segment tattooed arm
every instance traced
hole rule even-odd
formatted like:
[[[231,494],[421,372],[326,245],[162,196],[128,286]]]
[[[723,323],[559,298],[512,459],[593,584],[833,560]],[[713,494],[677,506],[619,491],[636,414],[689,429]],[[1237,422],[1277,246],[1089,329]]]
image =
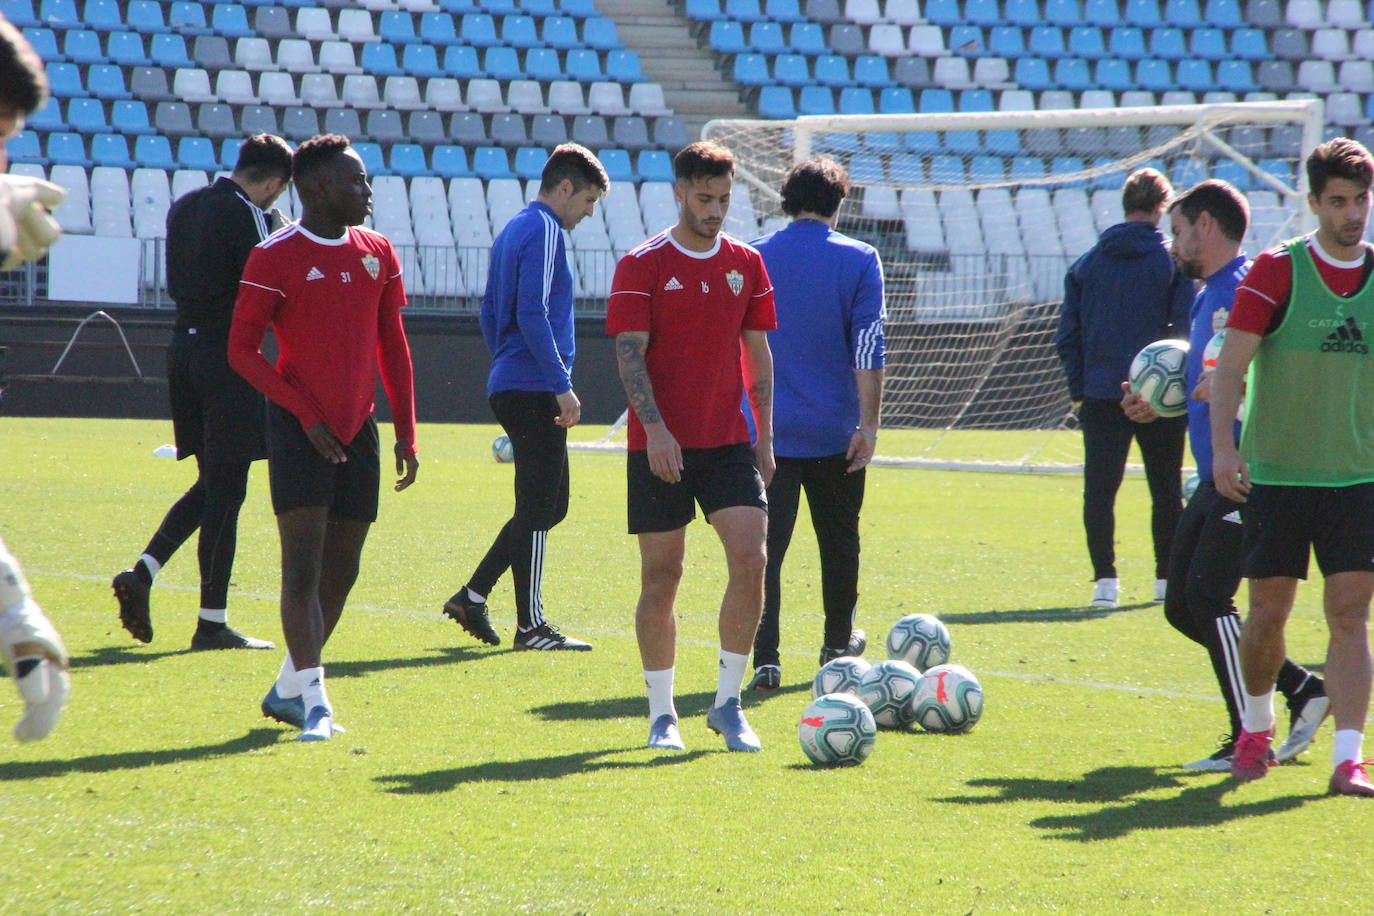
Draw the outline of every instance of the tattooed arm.
[[[748,396],[754,414],[757,439],[755,446],[756,463],[766,487],[771,481],[774,470],[772,410],[773,398],[773,362],[765,331],[745,330],[741,333],[745,354],[746,381]]]
[[[618,371],[630,406],[644,427],[647,438],[647,454],[651,471],[662,480],[672,483],[680,481],[683,467],[682,453],[678,442],[665,425],[655,400],[645,358],[650,336],[648,332],[624,332],[615,336]]]

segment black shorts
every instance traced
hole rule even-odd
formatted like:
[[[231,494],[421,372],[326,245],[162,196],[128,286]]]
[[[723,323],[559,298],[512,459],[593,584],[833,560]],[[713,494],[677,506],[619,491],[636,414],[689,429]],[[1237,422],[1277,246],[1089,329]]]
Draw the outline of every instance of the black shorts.
[[[684,468],[679,483],[668,483],[652,474],[646,451],[630,451],[627,464],[627,487],[629,534],[672,531],[685,526],[695,518],[695,505],[699,503],[704,516],[708,517],[717,510],[737,506],[749,506],[767,510],[765,489],[749,444],[742,443],[723,447],[683,450]]]
[[[228,365],[226,332],[195,333],[182,329],[176,331],[167,352],[167,374],[175,442],[179,459],[199,453],[204,462],[242,462],[267,458],[265,397]]]
[[[376,520],[379,503],[380,469],[378,427],[370,416],[353,440],[343,446],[348,460],[337,465],[327,461],[313,446],[296,416],[275,403],[268,403],[269,477],[274,514],[307,507],[329,507],[331,514],[368,523]]]
[[[1374,572],[1374,482],[1341,487],[1286,486],[1254,484],[1242,514],[1244,523],[1244,575],[1249,578],[1288,577],[1307,578],[1309,554],[1315,553],[1318,567],[1324,577],[1343,572]]]

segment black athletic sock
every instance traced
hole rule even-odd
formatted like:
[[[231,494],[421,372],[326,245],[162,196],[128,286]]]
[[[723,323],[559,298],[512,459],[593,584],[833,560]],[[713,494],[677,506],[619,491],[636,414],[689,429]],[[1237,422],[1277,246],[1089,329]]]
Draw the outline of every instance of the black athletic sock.
[[[150,587],[153,582],[153,576],[142,557],[133,565],[133,571],[138,579],[146,586]]]
[[[227,628],[228,623],[208,620],[202,617],[197,617],[197,633],[203,635],[211,635]]]
[[[1278,674],[1276,682],[1276,690],[1286,698],[1291,700],[1301,691],[1310,674],[1306,669],[1286,658]]]

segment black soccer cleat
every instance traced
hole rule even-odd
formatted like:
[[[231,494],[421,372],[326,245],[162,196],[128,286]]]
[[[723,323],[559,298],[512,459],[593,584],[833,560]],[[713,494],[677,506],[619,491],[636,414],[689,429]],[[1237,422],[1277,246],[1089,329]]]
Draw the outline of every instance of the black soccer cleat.
[[[748,686],[750,690],[771,691],[780,689],[780,665],[761,665],[756,668],[754,676]]]
[[[112,582],[113,590],[119,604],[119,613],[122,626],[137,640],[145,644],[151,642],[153,635],[150,613],[149,600],[150,586],[144,583],[133,569],[128,569],[116,575]]]
[[[843,649],[823,647],[819,657],[819,663],[822,667],[828,662],[836,658],[848,656],[861,657],[867,646],[867,639],[864,630],[854,629],[851,633],[848,643]]]
[[[489,645],[496,646],[500,644],[500,638],[490,623],[486,602],[474,602],[468,597],[466,586],[452,596],[444,606],[443,613],[458,623],[464,631],[480,641]]]
[[[266,650],[275,648],[274,643],[247,636],[226,625],[212,629],[198,628],[191,639],[190,648],[193,651],[247,649]]]
[[[564,635],[553,625],[546,623],[525,631],[517,631],[513,641],[515,649],[550,651],[590,651],[593,647],[588,643]]]

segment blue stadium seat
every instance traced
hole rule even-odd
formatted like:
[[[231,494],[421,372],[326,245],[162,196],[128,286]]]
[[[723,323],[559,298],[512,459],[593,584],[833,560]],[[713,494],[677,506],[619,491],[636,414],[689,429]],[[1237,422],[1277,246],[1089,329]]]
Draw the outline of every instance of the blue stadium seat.
[[[482,72],[478,59],[476,49],[463,45],[449,46],[445,51],[443,61],[443,69],[448,76],[464,80],[468,80],[482,77]]]
[[[811,84],[812,80],[808,64],[807,58],[798,54],[779,54],[774,60],[771,81],[794,87],[799,87]],[[759,57],[763,55],[749,55]]]
[[[1135,83],[1129,65],[1125,60],[1117,58],[1108,58],[1097,61],[1094,80],[1098,88],[1115,92],[1125,91],[1134,88]]]
[[[581,42],[577,34],[576,23],[572,18],[564,16],[546,18],[543,23],[542,38],[545,46],[561,50],[571,50],[581,47]],[[740,32],[742,44],[742,29]],[[737,23],[735,28],[740,29]]]
[[[734,56],[732,72],[733,80],[741,85],[750,86],[759,86],[766,85],[772,82],[772,77],[769,72],[766,56],[752,52]]]
[[[175,33],[166,33],[153,35],[150,50],[150,55],[155,65],[167,69],[195,67],[187,52],[185,41],[181,34]]]
[[[674,181],[674,176],[671,158],[668,152],[661,150],[643,150],[638,154],[637,163],[637,171],[642,181],[659,181],[670,182]]]
[[[35,163],[42,162],[44,158],[36,131],[26,129],[19,132],[7,142],[6,150],[12,163]],[[77,136],[73,134],[49,134],[50,137],[60,135]],[[54,160],[53,164],[75,164],[73,163],[61,163]],[[78,143],[81,138],[77,137]]]
[[[1110,56],[1120,58],[1124,60],[1139,60],[1147,55],[1143,30],[1133,27],[1112,28],[1108,42],[1108,49]]]
[[[1119,166],[1118,162],[1108,157],[1099,157],[1090,164],[1093,169],[1103,169],[1090,181],[1090,187],[1094,190],[1109,190],[1118,191],[1124,186],[1125,171],[1108,171],[1113,166]]]
[[[221,168],[230,171],[235,167],[244,139],[240,137],[230,137],[221,142],[219,159]]]
[[[1046,0],[1044,17],[1046,22],[1056,26],[1070,28],[1084,23],[1084,16],[1079,4],[1078,0]]]
[[[1002,14],[1003,19],[1006,24],[1026,28],[1030,28],[1044,23],[1045,19],[1040,15],[1038,0],[1006,0]]]
[[[1064,56],[1066,52],[1063,33],[1061,29],[1051,26],[1038,26],[1031,29],[1027,46],[1029,53],[1033,56],[1055,59]]]
[[[850,158],[848,169],[851,182],[868,185],[883,183],[886,179],[883,161],[877,154],[857,153]]]
[[[788,48],[780,23],[756,22],[749,26],[747,43],[754,50],[761,53],[772,54],[784,53]]]
[[[514,177],[505,150],[498,147],[483,146],[473,151],[473,171],[476,176],[485,180]]]
[[[1085,0],[1083,15],[1084,23],[1102,28],[1110,28],[1121,25],[1120,12],[1116,0]]]
[[[1042,58],[1026,57],[1016,60],[1013,72],[1013,78],[1023,89],[1038,91],[1054,88],[1054,82],[1051,76],[1047,61]]]
[[[189,169],[196,169],[212,172],[216,171],[220,166],[212,141],[203,137],[183,137],[178,140],[176,152],[176,158],[180,168]]]
[[[126,13],[126,21],[129,28],[141,34],[159,34],[167,31],[162,5],[154,0],[130,0]]]
[[[38,10],[38,18],[48,27],[58,30],[63,30],[81,27],[82,21],[74,0],[41,0]]]
[[[169,141],[166,137],[154,135],[136,137],[134,149],[134,158],[139,168],[147,168],[169,170],[174,170],[177,166],[172,154],[172,149]]]
[[[459,35],[465,43],[471,46],[481,48],[489,47],[500,44],[493,17],[485,13],[469,13],[462,17]]]
[[[425,78],[445,77],[446,72],[439,62],[436,48],[427,44],[416,43],[403,45],[400,70],[413,76]],[[380,76],[399,74],[372,71],[364,66],[365,71]],[[364,45],[365,51],[372,45]]]
[[[535,48],[527,52],[524,64],[524,69],[529,78],[544,82],[549,82],[562,79],[564,74],[558,52],[548,48]]]
[[[517,177],[523,180],[537,179],[541,177],[543,167],[548,157],[548,152],[541,147],[519,147],[515,152],[513,169]]]
[[[932,24],[946,27],[961,24],[965,21],[957,0],[927,0],[924,10],[926,20]]]
[[[519,11],[515,0],[483,0],[475,4],[480,11],[499,16],[500,15],[516,14]]]
[[[619,49],[623,47],[618,35],[615,22],[608,18],[598,16],[584,20],[582,30],[582,39],[584,44],[598,50],[610,51]]]
[[[108,35],[106,51],[107,56],[111,62],[124,67],[151,66],[152,62],[146,53],[142,37],[134,32],[114,32]]]
[[[128,169],[137,167],[130,155],[127,139],[123,135],[104,133],[95,135],[91,141],[91,160],[97,166],[105,166]],[[153,139],[140,137],[140,140]]]
[[[124,29],[124,22],[118,3],[114,0],[86,0],[82,12],[82,20],[88,28],[101,32],[109,32]]]
[[[1088,61],[1078,58],[1062,58],[1054,62],[1054,81],[1061,88],[1076,92],[1080,92],[1094,87],[1090,74]]]
[[[983,113],[995,111],[995,103],[991,91],[984,89],[960,90],[958,97],[958,111],[962,113]]]
[[[798,95],[797,109],[799,115],[831,115],[837,113],[835,106],[834,94],[828,87],[816,86],[802,87]]]
[[[1199,7],[1198,0],[1166,0],[1163,15],[1163,20],[1167,25],[1187,29],[1196,28],[1202,25],[1204,21]]]
[[[955,112],[952,91],[945,89],[928,88],[920,92],[918,112],[922,114],[942,114]]]
[[[593,0],[559,0],[559,9],[563,14],[577,18],[587,18],[598,14]]]
[[[603,79],[599,57],[596,51],[585,49],[578,49],[567,53],[565,64],[566,72],[570,78],[583,82],[595,82]]]
[[[557,15],[557,6],[554,0],[519,0],[517,7],[526,14],[538,17]]]
[[[984,144],[988,152],[1007,157],[1020,154],[1022,150],[1019,131],[1014,129],[1000,129],[987,131],[984,137]]]
[[[848,59],[840,55],[827,54],[817,57],[814,62],[814,78],[817,83],[833,88],[840,88],[851,84],[857,80],[851,78]]]
[[[806,21],[801,12],[798,0],[766,0],[764,8],[765,15],[772,20],[784,23],[801,23]]]
[[[720,0],[686,0],[685,13],[688,18],[699,21],[715,22],[727,18],[721,9]]]
[[[1176,189],[1184,189],[1210,177],[1210,170],[1207,164],[1193,159],[1184,159],[1177,162],[1170,173],[1170,179]]]
[[[1259,87],[1255,81],[1249,61],[1241,60],[1231,60],[1218,62],[1216,75],[1217,87],[1222,90],[1238,93],[1258,91]]]
[[[1146,59],[1139,62],[1136,69],[1136,82],[1140,88],[1157,92],[1167,91],[1177,88],[1172,76],[1168,61],[1153,59]]]
[[[974,25],[961,25],[950,27],[948,35],[948,47],[955,53],[980,56],[986,53],[982,27]]]
[[[888,170],[890,175],[909,181],[918,181],[924,179],[925,171],[921,158],[911,153],[900,152],[890,156],[888,160]]]
[[[210,34],[209,26],[205,16],[205,5],[191,0],[177,0],[170,5],[168,12],[168,25],[180,34],[192,36]]]
[[[1252,179],[1250,173],[1239,163],[1230,159],[1223,159],[1214,164],[1211,170],[1211,177],[1226,181],[1242,191],[1250,190]]]
[[[406,143],[397,143],[392,146],[389,159],[390,171],[394,174],[406,177],[424,176],[431,174],[430,170],[426,162],[423,148],[418,144]]]
[[[789,119],[796,116],[796,110],[792,90],[787,87],[775,85],[761,87],[757,101],[758,112],[761,117],[769,119]]]
[[[88,68],[87,75],[87,91],[99,98],[107,100],[132,98],[126,87],[123,68],[110,64],[97,64]]]
[[[642,69],[638,52],[624,49],[616,49],[608,52],[606,56],[606,73],[609,80],[626,85],[639,82],[644,82],[646,78]]]
[[[419,40],[415,27],[414,19],[409,13],[396,10],[386,10],[381,13],[377,33],[382,42],[405,44]]]
[[[896,132],[873,132],[864,134],[862,139],[864,147],[885,152],[896,152],[902,149],[902,135]]]
[[[1024,57],[1027,53],[1022,29],[1018,27],[1000,26],[990,29],[988,37],[988,50],[994,55],[1012,60]]]
[[[1199,93],[1210,91],[1215,87],[1211,64],[1208,60],[1191,59],[1178,62],[1175,80],[1182,89]]]
[[[1151,31],[1149,43],[1149,53],[1151,57],[1167,60],[1182,60],[1189,55],[1182,30],[1175,28],[1156,28]]]
[[[41,59],[46,62],[62,62],[63,56],[59,50],[55,31],[45,28],[27,27],[22,30],[23,35]]]
[[[1102,30],[1098,27],[1081,25],[1071,29],[1068,38],[1068,54],[1090,60],[1098,60],[1107,56]]]
[[[111,124],[113,129],[125,135],[137,136],[156,133],[150,122],[147,105],[142,100],[118,100],[113,103],[111,114]]]
[[[245,7],[238,3],[216,3],[212,9],[211,27],[214,32],[227,38],[253,37],[257,34],[249,25]]]
[[[1084,160],[1076,156],[1057,156],[1052,159],[1051,173],[1057,175],[1071,174],[1084,171],[1086,167]],[[1059,186],[1069,188],[1082,187],[1086,186],[1086,181],[1079,180],[1077,181],[1065,181]]]
[[[524,15],[509,15],[503,18],[501,30],[502,39],[504,43],[513,47],[523,49],[528,49],[542,46],[538,35],[535,21],[532,17]]]
[[[1191,56],[1207,60],[1218,61],[1228,59],[1230,54],[1227,48],[1225,31],[1215,28],[1199,28],[1191,31],[1190,44]]]
[[[38,27],[42,24],[35,12],[32,0],[0,0],[0,15],[4,15],[11,23],[20,28],[33,27]]]
[[[58,97],[71,97],[82,96],[86,94],[82,82],[79,68],[74,64],[66,63],[46,63],[45,68],[51,94]]]
[[[1247,61],[1257,61],[1268,60],[1270,56],[1266,35],[1264,30],[1256,28],[1240,28],[1231,33],[1231,53],[1236,58]]]
[[[397,61],[396,46],[388,42],[376,42],[363,44],[360,63],[364,72],[379,77],[404,75],[405,72]]]
[[[903,136],[903,146],[913,154],[937,154],[943,149],[941,142],[941,135],[935,131],[908,131]]]
[[[485,50],[483,58],[483,69],[490,78],[506,81],[526,78],[516,50],[510,47],[490,47]]]
[[[943,141],[944,148],[950,152],[968,155],[981,154],[983,150],[979,131],[971,130],[951,130],[946,132]]]
[[[444,47],[455,44],[459,41],[455,28],[453,16],[441,13],[427,12],[421,15],[418,34],[421,39],[429,44]]]
[[[862,115],[875,113],[873,96],[872,90],[862,87],[846,87],[839,90],[838,113],[848,115]],[[831,92],[827,87],[826,92]]]
[[[71,129],[84,134],[92,134],[108,132],[110,128],[103,103],[97,99],[83,98],[70,99],[67,106],[66,119]]]
[[[621,149],[602,149],[597,153],[597,157],[605,168],[608,176],[612,182],[630,182],[634,180],[634,172],[628,151]]]
[[[72,29],[65,33],[63,44],[63,55],[68,61],[79,64],[89,64],[102,63],[106,59],[97,33],[87,29]]]
[[[794,51],[812,56],[827,53],[830,49],[820,25],[813,23],[797,23],[790,28],[789,45]]]
[[[969,24],[981,26],[992,26],[1002,24],[1003,19],[998,0],[965,0],[963,20]]]
[[[1238,0],[1207,0],[1204,15],[1205,22],[1214,27],[1229,29],[1239,28],[1245,24]]]
[[[432,166],[434,173],[445,179],[464,177],[469,177],[473,174],[468,164],[467,152],[462,146],[440,145],[434,148],[432,156]]]
[[[893,85],[887,59],[877,55],[862,55],[855,58],[853,77],[854,82],[872,88],[885,88]],[[817,70],[820,71],[820,60],[834,59],[847,64],[846,59],[838,55],[827,55],[817,58]]]
[[[46,158],[52,165],[74,165],[88,167],[92,166],[92,161],[87,157],[83,138],[78,134],[70,132],[54,132],[47,136]],[[21,139],[26,134],[36,138],[30,131],[24,131],[7,146],[12,156],[16,148],[24,152],[26,145]]]
[[[1031,181],[1044,178],[1046,173],[1044,160],[1039,157],[1022,155],[1011,160],[1010,178],[1015,181]]]
[[[1006,160],[1002,157],[983,154],[976,156],[969,162],[968,179],[976,183],[987,183],[1000,182],[1006,180]],[[931,166],[933,177],[938,167],[943,174],[947,165],[943,161],[938,164],[933,160]],[[956,157],[936,157],[938,161]]]
[[[1131,25],[1142,27],[1157,27],[1163,24],[1162,18],[1157,0],[1125,0],[1123,15],[1124,21]]]
[[[883,114],[906,114],[915,112],[915,100],[911,89],[904,86],[896,86],[882,89],[879,93],[879,112]]]
[[[59,100],[54,96],[49,96],[43,105],[25,120],[26,127],[42,131],[46,133],[54,131],[63,131],[68,130],[69,126],[63,117]]]
[[[730,19],[748,24],[765,20],[766,18],[761,9],[759,0],[724,0],[723,6],[725,16]]]

